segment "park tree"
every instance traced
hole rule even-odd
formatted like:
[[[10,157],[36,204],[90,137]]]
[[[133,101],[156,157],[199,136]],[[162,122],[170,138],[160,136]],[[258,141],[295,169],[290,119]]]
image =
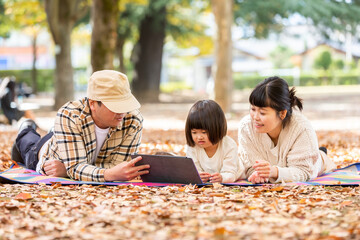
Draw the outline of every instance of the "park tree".
[[[134,43],[138,37],[139,33],[138,29],[140,25],[141,20],[145,14],[146,8],[148,4],[148,0],[122,0],[119,5],[120,11],[117,28],[116,52],[119,62],[119,71],[125,73],[127,72],[125,61],[126,61],[124,48],[126,43],[130,42]]]
[[[32,63],[32,71],[31,76],[33,93],[37,93],[37,71],[36,67],[37,55],[37,38],[41,31],[45,29],[46,25],[46,15],[41,4],[38,0],[9,0],[5,2],[5,7],[6,9],[5,13],[8,18],[8,23],[12,29],[17,29],[21,30],[29,36],[31,37],[32,49],[32,56],[33,54]]]
[[[88,0],[45,0],[45,9],[48,23],[55,45],[55,57],[56,61],[55,78],[55,103],[54,108],[57,109],[61,107],[66,102],[74,98],[74,92],[73,71],[71,57],[71,32],[77,21],[81,20],[85,16],[89,9]]]
[[[337,59],[333,61],[334,68],[339,70],[343,70],[345,66],[344,61],[341,59]]]
[[[133,51],[132,58],[134,65],[134,75],[132,83],[132,88],[135,94],[141,101],[154,102],[158,101],[160,90],[160,77],[161,73],[163,48],[166,36],[170,36],[176,41],[178,36],[184,37],[199,34],[204,28],[197,23],[198,12],[203,11],[202,7],[195,8],[191,4],[195,1],[189,0],[184,1],[176,0],[149,0],[144,16],[140,22],[139,33],[139,37]]]
[[[104,69],[114,69],[113,63],[114,61],[114,55],[116,47],[117,33],[117,24],[119,13],[119,0],[93,0],[92,9],[92,22],[93,24],[91,42],[91,60],[92,70],[96,71]]]
[[[219,104],[225,112],[229,112],[231,104],[232,98],[232,90],[233,86],[232,75],[232,39],[231,28],[233,24],[233,1],[229,0],[212,0],[212,6],[217,28],[216,41],[215,57],[216,61],[215,68],[215,86],[214,84],[215,101],[219,103]]]
[[[324,70],[326,72],[329,68],[332,62],[332,60],[331,53],[328,51],[324,51],[319,54],[319,55],[315,60],[314,64],[315,68],[320,68]]]
[[[140,100],[149,102],[158,101],[158,97],[160,92],[160,79],[162,64],[162,56],[166,33],[165,34],[166,22],[166,6],[169,2],[166,0],[149,0],[148,8],[146,13],[140,24],[139,33],[139,39],[135,46],[134,53],[134,68],[135,68],[132,86],[134,93]]]

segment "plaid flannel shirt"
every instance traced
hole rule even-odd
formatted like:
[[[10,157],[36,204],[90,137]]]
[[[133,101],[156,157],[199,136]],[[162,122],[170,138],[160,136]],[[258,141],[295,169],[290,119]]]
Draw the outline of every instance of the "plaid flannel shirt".
[[[69,102],[59,109],[55,120],[54,133],[45,151],[45,155],[41,156],[46,160],[58,160],[64,163],[69,177],[76,180],[85,181],[92,181],[103,182],[105,169],[111,168],[124,161],[130,160],[130,155],[136,153],[141,142],[142,126],[143,118],[138,109],[126,114],[121,124],[116,127],[110,128],[108,135],[96,159],[95,163],[92,162],[93,154],[96,154],[96,145],[95,124],[91,116],[87,98],[81,100]],[[43,169],[43,164],[40,169],[44,175]]]

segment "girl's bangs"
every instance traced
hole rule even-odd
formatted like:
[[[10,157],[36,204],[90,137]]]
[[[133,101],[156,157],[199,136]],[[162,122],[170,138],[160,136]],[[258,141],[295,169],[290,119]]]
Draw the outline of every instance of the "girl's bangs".
[[[203,116],[202,117],[199,111],[193,111],[189,116],[189,120],[188,118],[189,124],[189,129],[203,129],[208,130],[207,126],[206,125],[206,121]]]

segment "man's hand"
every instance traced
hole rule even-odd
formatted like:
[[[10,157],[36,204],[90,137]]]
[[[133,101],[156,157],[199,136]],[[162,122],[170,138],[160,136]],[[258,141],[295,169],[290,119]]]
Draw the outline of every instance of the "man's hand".
[[[138,176],[149,173],[149,171],[144,169],[149,169],[150,165],[146,164],[148,165],[135,166],[135,163],[141,160],[141,156],[139,156],[127,162],[123,162],[109,169],[106,169],[104,175],[105,181],[128,181],[133,179],[137,177]]]
[[[213,173],[215,174],[211,174],[210,178],[210,182],[213,183],[217,182],[220,183],[222,182],[222,175],[219,173]]]
[[[49,161],[45,161],[44,166],[44,171],[47,176],[62,177],[68,177],[65,166],[64,165],[61,161],[55,160],[51,160]]]
[[[199,174],[201,179],[203,183],[204,183],[208,182],[211,176],[212,175],[206,172],[202,172],[200,173]]]

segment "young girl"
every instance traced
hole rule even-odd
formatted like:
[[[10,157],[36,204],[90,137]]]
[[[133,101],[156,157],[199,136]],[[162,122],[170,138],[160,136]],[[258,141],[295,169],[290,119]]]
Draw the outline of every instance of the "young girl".
[[[210,181],[211,183],[220,182],[227,183],[236,181],[243,171],[243,166],[239,164],[237,149],[237,145],[233,139],[226,135],[227,131],[227,124],[224,113],[219,105],[215,101],[209,100],[202,100],[195,103],[190,110],[186,122],[185,130],[187,145],[187,156],[193,159],[202,180],[204,182]]]
[[[244,163],[246,177],[253,183],[262,183],[270,181],[276,183],[295,181],[307,181],[320,175],[336,168],[335,164],[327,157],[324,151],[319,150],[317,136],[310,123],[301,113],[302,107],[302,100],[295,96],[295,87],[289,91],[289,87],[286,81],[278,77],[271,77],[258,84],[249,97],[250,107],[250,114],[241,120],[239,130],[239,151],[240,161]],[[301,111],[292,111],[296,107]]]

